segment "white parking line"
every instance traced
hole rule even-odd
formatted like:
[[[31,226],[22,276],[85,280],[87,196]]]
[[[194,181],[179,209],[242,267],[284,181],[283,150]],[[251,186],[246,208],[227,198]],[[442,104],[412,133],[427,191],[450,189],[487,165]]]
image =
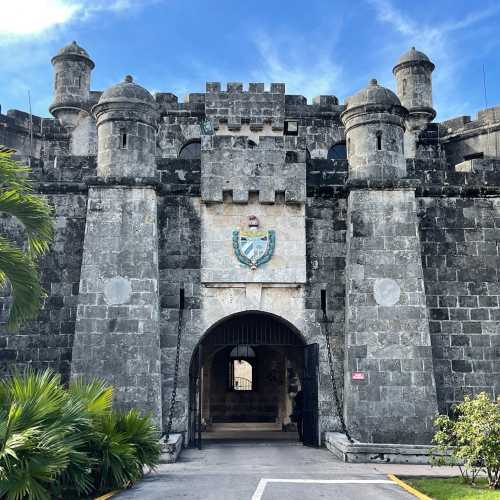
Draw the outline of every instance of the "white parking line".
[[[261,500],[266,486],[269,483],[284,483],[307,484],[394,484],[394,482],[390,480],[339,480],[293,479],[282,479],[262,478],[259,482],[257,487],[251,499],[252,500]]]

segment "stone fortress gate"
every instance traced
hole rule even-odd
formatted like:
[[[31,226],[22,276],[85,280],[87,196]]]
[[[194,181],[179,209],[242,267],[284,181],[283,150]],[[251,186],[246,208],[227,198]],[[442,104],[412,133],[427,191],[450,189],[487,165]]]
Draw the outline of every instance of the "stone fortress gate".
[[[340,105],[336,96],[320,96],[310,103],[302,96],[285,94],[285,84],[231,83],[207,83],[206,92],[189,94],[181,104],[173,93],[151,94],[129,77],[101,93],[89,89],[94,62],[74,41],[54,56],[54,100],[49,109],[54,118],[39,118],[14,109],[0,116],[0,144],[16,149],[19,160],[30,162],[38,191],[49,199],[56,213],[56,237],[51,251],[42,261],[42,280],[48,296],[38,319],[19,332],[0,331],[0,356],[2,371],[17,366],[52,367],[69,377],[101,377],[114,384],[116,405],[149,411],[164,432],[170,424],[192,444],[200,432],[234,425],[279,430],[289,428],[294,397],[300,388],[304,395],[304,441],[312,445],[322,444],[328,431],[341,431],[340,410],[353,437],[367,443],[429,444],[433,416],[469,394],[483,390],[498,396],[500,384],[499,284],[500,198],[500,107],[481,110],[475,120],[465,116],[435,124],[431,77],[434,66],[427,56],[413,48],[402,56],[394,68],[397,94],[373,81]],[[325,334],[330,334],[334,375],[341,404],[335,405]],[[21,237],[21,229],[5,218],[1,229]],[[3,296],[2,320],[7,316],[9,296]],[[177,380],[175,406],[170,416],[172,388]]]

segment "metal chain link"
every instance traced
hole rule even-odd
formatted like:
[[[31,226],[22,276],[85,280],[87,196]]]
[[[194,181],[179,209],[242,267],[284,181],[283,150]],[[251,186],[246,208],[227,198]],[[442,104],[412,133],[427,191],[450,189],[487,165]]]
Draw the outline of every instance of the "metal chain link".
[[[178,376],[180,360],[180,349],[181,345],[182,329],[183,309],[179,309],[178,325],[177,332],[177,338],[176,353],[174,371],[172,392],[171,396],[169,412],[166,429],[165,437],[167,443],[172,429],[173,419],[176,401],[176,396],[178,381]]]
[[[334,365],[332,351],[330,341],[330,334],[328,328],[329,321],[325,311],[323,311],[323,322],[325,326],[324,331],[327,349],[330,374],[333,395],[336,407],[337,412],[340,422],[342,431],[346,436],[349,442],[353,443],[353,440],[348,431],[344,418],[343,414],[343,410],[338,393],[335,377],[334,370]]]

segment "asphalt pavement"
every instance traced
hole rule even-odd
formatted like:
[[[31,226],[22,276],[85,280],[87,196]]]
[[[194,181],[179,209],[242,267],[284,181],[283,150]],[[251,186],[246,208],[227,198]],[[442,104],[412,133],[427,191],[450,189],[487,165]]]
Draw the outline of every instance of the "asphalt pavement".
[[[397,467],[386,464],[347,464],[337,460],[328,450],[304,447],[300,443],[283,441],[265,442],[222,442],[205,442],[203,449],[184,449],[178,463],[162,465],[133,488],[118,494],[114,498],[119,499],[174,500],[178,499],[199,500],[304,500],[313,499],[344,500],[395,500],[414,499],[413,496],[388,479],[387,473],[397,472]]]

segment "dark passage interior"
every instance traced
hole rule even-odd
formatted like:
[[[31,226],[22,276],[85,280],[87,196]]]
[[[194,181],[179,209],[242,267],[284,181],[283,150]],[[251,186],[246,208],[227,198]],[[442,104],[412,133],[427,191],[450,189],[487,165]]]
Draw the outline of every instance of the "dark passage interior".
[[[304,344],[300,336],[289,326],[272,315],[249,312],[230,317],[213,328],[205,337],[194,356],[191,371],[191,430],[201,429],[204,439],[217,438],[250,438],[254,437],[293,438],[297,437],[295,424],[291,422],[294,397],[301,387],[304,369]]]

